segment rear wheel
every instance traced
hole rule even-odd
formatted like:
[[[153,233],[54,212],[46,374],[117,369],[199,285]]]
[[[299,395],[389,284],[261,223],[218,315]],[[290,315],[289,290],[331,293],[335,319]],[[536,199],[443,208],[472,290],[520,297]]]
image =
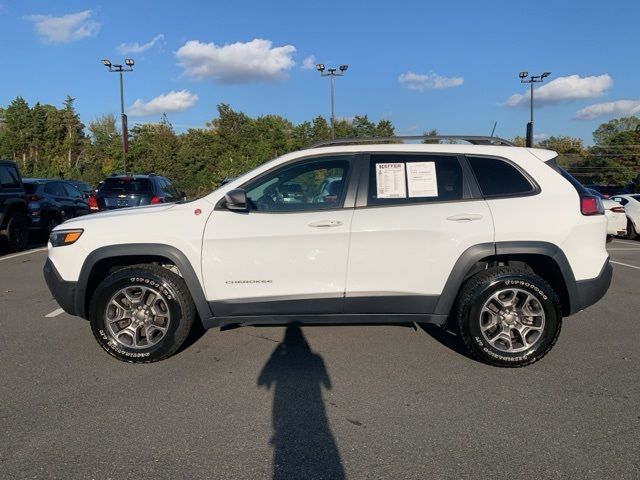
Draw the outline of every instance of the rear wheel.
[[[134,363],[150,363],[167,358],[176,352],[184,342],[190,331],[195,318],[195,307],[185,283],[180,276],[164,268],[153,265],[139,265],[119,270],[108,277],[98,286],[91,300],[89,318],[94,336],[103,349],[119,360]]]
[[[18,251],[23,250],[27,247],[28,241],[28,221],[26,215],[19,213],[13,213],[7,223],[6,228],[4,231],[4,235],[7,240],[8,247],[10,251]]]
[[[627,218],[627,227],[626,234],[619,237],[620,238],[624,239],[631,240],[635,239],[637,237],[637,233],[634,225],[631,219]]]
[[[478,274],[471,278],[464,287],[460,294],[458,313],[459,328],[463,340],[468,349],[478,358],[484,362],[501,367],[519,367],[528,365],[540,359],[550,351],[557,339],[561,329],[561,313],[558,299],[552,288],[538,276],[525,270],[508,267],[497,267]]]

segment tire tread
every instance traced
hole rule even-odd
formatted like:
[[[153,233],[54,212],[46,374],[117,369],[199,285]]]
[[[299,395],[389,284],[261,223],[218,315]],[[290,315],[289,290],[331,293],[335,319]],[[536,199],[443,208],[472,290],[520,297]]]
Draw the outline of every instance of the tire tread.
[[[456,314],[458,330],[466,347],[473,356],[484,363],[506,368],[519,368],[530,365],[541,359],[553,348],[560,334],[562,323],[560,302],[553,288],[543,279],[530,271],[520,268],[503,266],[488,269],[473,276],[466,282],[460,292],[458,299],[458,308]],[[480,353],[464,324],[468,310],[476,300],[480,290],[486,286],[487,282],[498,279],[505,276],[516,276],[537,284],[549,294],[549,298],[554,305],[558,316],[558,327],[552,340],[544,350],[535,354],[528,361],[511,363],[494,361],[489,357]]]
[[[123,362],[143,364],[154,363],[165,359],[173,355],[182,345],[188,337],[195,319],[195,306],[187,286],[181,276],[161,266],[149,264],[139,264],[130,266],[117,270],[102,280],[95,290],[90,303],[90,319],[97,313],[97,300],[101,291],[119,277],[125,278],[132,275],[138,276],[150,273],[163,279],[170,284],[175,294],[180,297],[180,304],[182,308],[182,317],[178,328],[175,333],[173,346],[163,354],[152,358],[135,358],[123,357],[106,347],[101,339],[93,321],[91,321],[92,333],[101,347],[113,357]]]

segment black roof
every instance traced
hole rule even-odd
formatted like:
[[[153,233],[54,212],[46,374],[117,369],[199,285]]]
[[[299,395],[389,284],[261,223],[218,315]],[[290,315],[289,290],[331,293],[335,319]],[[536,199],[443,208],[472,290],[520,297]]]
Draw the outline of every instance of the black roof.
[[[158,175],[154,173],[150,173],[148,174],[131,174],[127,175],[121,174],[112,174],[105,178],[105,180],[112,179],[144,179],[154,177],[158,177],[165,178],[160,175]]]
[[[23,183],[33,183],[44,184],[50,182],[58,181],[63,182],[67,182],[64,180],[57,179],[37,178],[23,178]]]

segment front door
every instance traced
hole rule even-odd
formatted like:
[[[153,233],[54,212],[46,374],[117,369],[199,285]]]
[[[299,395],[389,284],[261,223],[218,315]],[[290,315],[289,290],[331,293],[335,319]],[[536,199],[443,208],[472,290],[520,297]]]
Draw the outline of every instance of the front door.
[[[354,167],[354,157],[342,155],[297,160],[275,168],[244,185],[251,207],[249,212],[232,212],[220,205],[211,215],[206,226],[203,241],[202,271],[207,296],[215,316],[340,313],[343,309],[347,262],[354,196],[351,192],[355,185],[349,185]]]

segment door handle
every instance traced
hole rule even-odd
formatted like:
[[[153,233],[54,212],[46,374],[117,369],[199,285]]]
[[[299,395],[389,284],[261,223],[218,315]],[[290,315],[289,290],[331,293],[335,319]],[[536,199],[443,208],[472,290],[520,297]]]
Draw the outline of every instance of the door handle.
[[[461,223],[465,223],[471,221],[475,221],[480,220],[484,217],[480,214],[476,214],[462,213],[464,214],[459,214],[447,217],[447,220],[452,221],[460,222]]]
[[[340,226],[343,224],[341,221],[335,220],[317,220],[319,221],[315,221],[308,224],[309,227],[317,227],[315,228],[321,227],[319,228],[334,227]]]

